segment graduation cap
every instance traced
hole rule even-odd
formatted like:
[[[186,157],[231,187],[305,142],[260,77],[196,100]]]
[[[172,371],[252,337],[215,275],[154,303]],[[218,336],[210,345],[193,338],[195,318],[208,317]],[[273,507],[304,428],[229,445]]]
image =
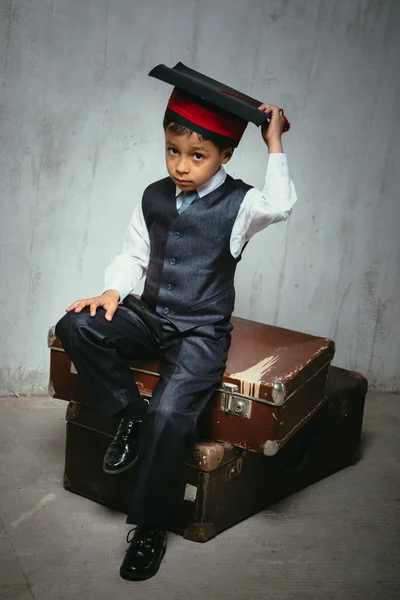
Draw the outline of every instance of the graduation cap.
[[[231,146],[237,147],[249,121],[259,126],[269,123],[272,113],[265,113],[257,108],[263,103],[257,100],[185,66],[180,61],[172,69],[162,64],[158,65],[150,71],[149,75],[174,86],[174,89],[168,102],[168,109],[175,122],[184,126],[212,140]],[[291,127],[285,116],[284,132]]]

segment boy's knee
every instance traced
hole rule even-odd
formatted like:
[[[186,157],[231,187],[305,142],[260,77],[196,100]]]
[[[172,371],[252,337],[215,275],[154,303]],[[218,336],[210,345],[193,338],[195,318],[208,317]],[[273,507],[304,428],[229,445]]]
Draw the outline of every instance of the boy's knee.
[[[165,403],[161,403],[157,408],[150,403],[147,415],[150,421],[155,420],[157,424],[156,429],[164,430],[174,432],[178,437],[191,438],[196,429],[197,414],[195,410],[191,411],[187,410],[180,410],[176,407],[172,407]]]
[[[83,309],[82,313],[69,312],[64,315],[58,322],[55,327],[55,333],[60,339],[63,345],[67,344],[71,345],[74,336],[79,335],[83,328],[87,325],[88,321],[91,317],[88,309]]]

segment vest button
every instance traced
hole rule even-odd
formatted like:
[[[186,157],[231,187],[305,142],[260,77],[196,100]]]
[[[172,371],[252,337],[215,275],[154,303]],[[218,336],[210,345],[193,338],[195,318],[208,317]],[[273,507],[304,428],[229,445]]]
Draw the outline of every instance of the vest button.
[[[163,312],[166,316],[169,312],[169,309],[170,308],[166,307],[163,309]]]
[[[165,289],[169,291],[172,289],[172,285],[170,283],[166,283],[168,284],[165,284]]]
[[[170,258],[169,262],[171,265],[175,265],[176,263],[176,258]]]
[[[181,233],[179,232],[175,232],[173,235],[173,236],[175,239],[179,239],[181,237]]]

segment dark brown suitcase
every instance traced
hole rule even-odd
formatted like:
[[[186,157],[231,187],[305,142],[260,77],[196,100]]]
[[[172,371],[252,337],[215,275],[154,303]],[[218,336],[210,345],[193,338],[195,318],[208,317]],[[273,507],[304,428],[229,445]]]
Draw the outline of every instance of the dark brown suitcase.
[[[233,329],[232,340],[225,374],[221,383],[200,419],[199,430],[202,436],[228,443],[235,446],[272,456],[304,425],[321,406],[324,399],[328,370],[334,354],[334,344],[331,340],[239,318],[232,318]],[[63,351],[60,341],[55,335],[53,327],[49,333],[49,345],[51,351],[49,392],[55,397],[90,405],[90,400],[71,361]],[[158,380],[158,361],[148,363],[132,363],[132,373],[142,394],[149,397]]]
[[[367,389],[366,379],[360,374],[332,367],[329,374],[327,397],[322,408],[291,439],[274,457],[268,457],[217,442],[203,441],[196,444],[188,454],[185,464],[184,477],[177,492],[179,520],[168,525],[169,529],[193,541],[204,542],[276,501],[352,463],[356,458],[360,440],[365,397]],[[127,512],[137,473],[136,465],[131,471],[111,476],[104,473],[102,469],[103,458],[117,425],[112,421],[100,421],[93,409],[70,402],[67,411],[67,434],[64,485],[66,489],[118,510]]]

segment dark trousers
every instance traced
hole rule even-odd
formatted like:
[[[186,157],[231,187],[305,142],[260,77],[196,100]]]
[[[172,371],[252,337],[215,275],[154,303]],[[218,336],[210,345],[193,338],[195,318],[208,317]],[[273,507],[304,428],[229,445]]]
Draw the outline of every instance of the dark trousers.
[[[127,519],[128,524],[165,526],[174,516],[175,499],[187,448],[197,440],[197,419],[224,373],[232,326],[228,320],[213,324],[201,325],[183,333],[167,320],[132,296],[128,296],[116,312],[111,322],[106,321],[104,309],[98,309],[95,316],[91,317],[88,308],[79,313],[69,312],[57,323],[56,332],[93,399],[93,404],[104,418],[110,418],[129,405],[135,409],[135,418],[143,421],[140,427],[139,474]],[[160,378],[154,390],[149,404],[140,396],[129,367],[129,360],[160,359]]]

